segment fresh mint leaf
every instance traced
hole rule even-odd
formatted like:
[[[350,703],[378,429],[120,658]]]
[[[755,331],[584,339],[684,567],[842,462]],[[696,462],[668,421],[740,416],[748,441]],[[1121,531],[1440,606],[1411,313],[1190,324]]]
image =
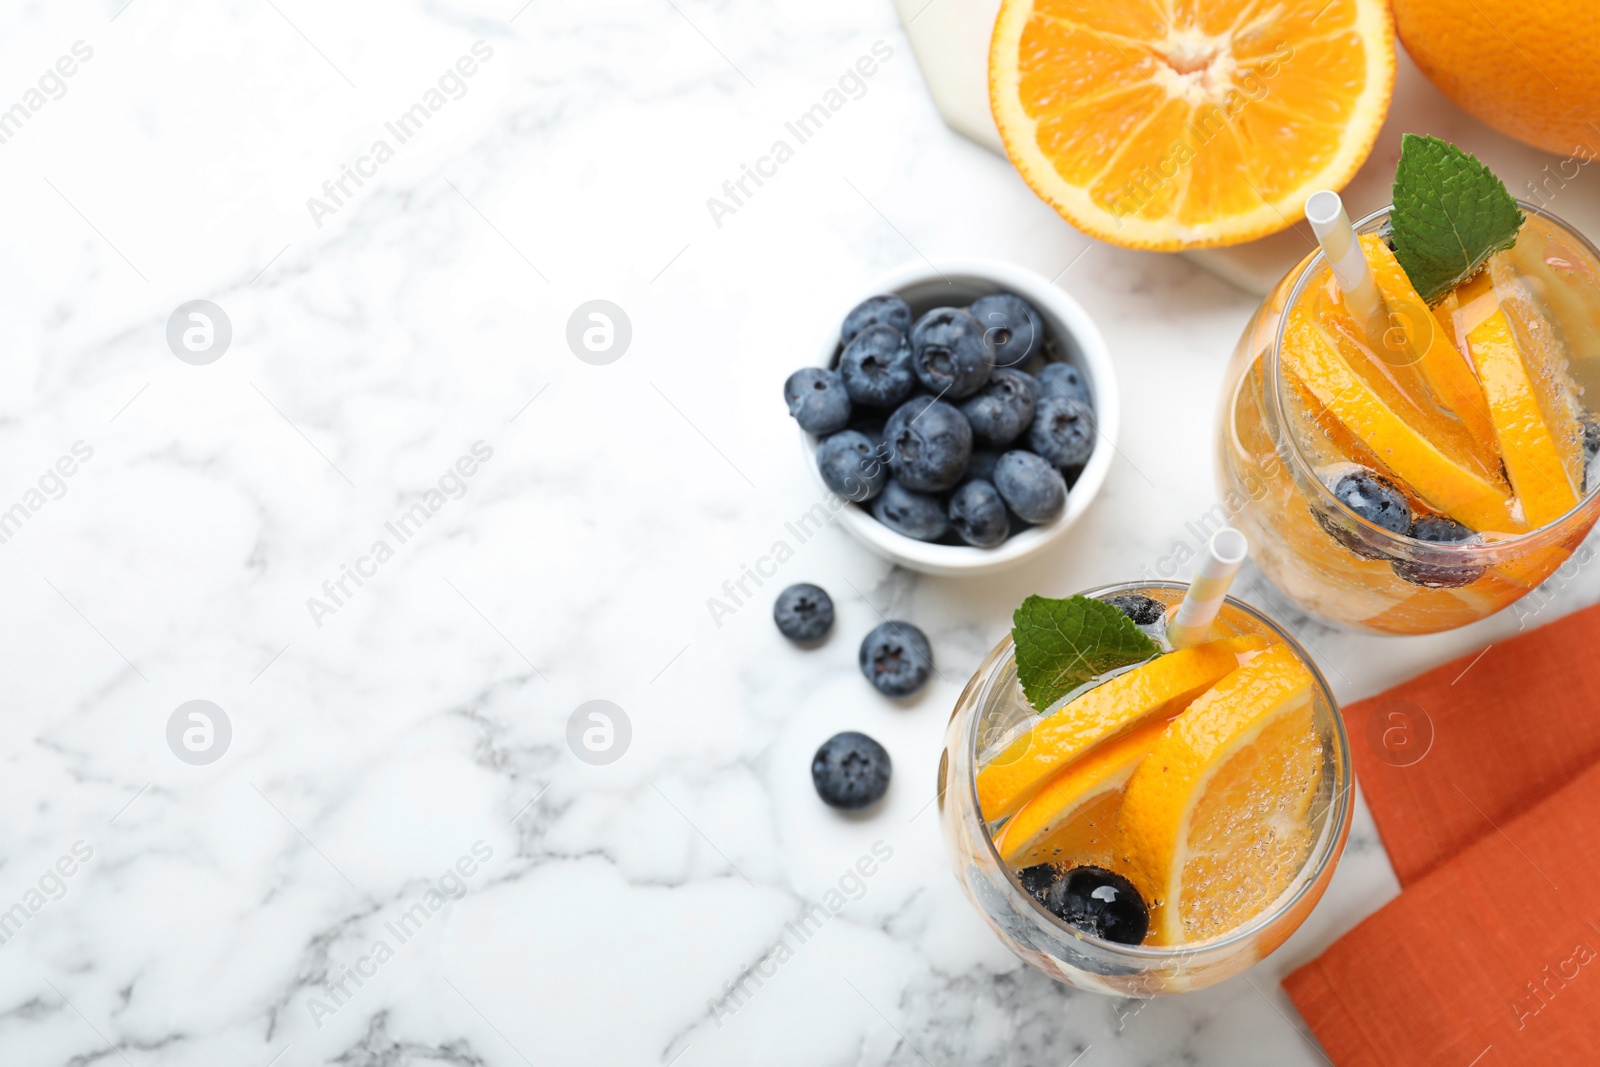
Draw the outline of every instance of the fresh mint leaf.
[[[1392,240],[1395,256],[1423,300],[1433,305],[1459,284],[1474,276],[1492,254],[1512,247],[1525,216],[1499,177],[1473,156],[1440,139],[1406,133],[1393,187]]]
[[[1061,600],[1036,596],[1029,596],[1014,613],[1013,636],[1019,680],[1029,702],[1036,711],[1043,712],[1064,695],[1103,672],[1144,661],[1160,652],[1160,647],[1119,610],[1106,603],[1080,595]]]

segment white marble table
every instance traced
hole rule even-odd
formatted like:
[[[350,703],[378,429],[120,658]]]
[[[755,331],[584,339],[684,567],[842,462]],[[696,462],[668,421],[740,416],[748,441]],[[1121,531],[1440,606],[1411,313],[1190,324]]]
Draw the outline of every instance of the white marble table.
[[[6,712],[0,731],[0,1064],[204,1067],[579,1064],[1321,1064],[1275,979],[1395,892],[1364,809],[1331,892],[1304,930],[1268,964],[1215,990],[1143,1006],[1068,991],[1023,968],[990,937],[948,873],[929,806],[941,726],[962,682],[1027,592],[1063,593],[1154,568],[1213,499],[1208,443],[1216,381],[1253,300],[1183,262],[1086,243],[1039,203],[1004,164],[939,123],[888,3],[535,0],[317,4],[304,0],[109,0],[8,9],[0,42],[4,121],[0,416],[0,590]],[[820,316],[901,260],[966,255],[1000,256],[1055,276],[1099,318],[1122,373],[1123,451],[1099,504],[1060,550],[1003,578],[963,583],[893,571],[829,527],[719,626],[706,607],[814,501],[778,391],[816,343]],[[1356,698],[1517,627],[1511,616],[1443,637],[1381,641],[1306,628],[1341,696]],[[811,793],[809,754],[842,727],[880,737],[899,770],[885,808],[862,821],[836,818]],[[918,622],[934,641],[940,676],[911,708],[887,704],[856,673],[855,644],[882,611]],[[824,583],[840,606],[837,632],[819,651],[795,652],[769,622],[770,595],[797,579]],[[606,366],[578,360],[564,338],[574,308],[612,300],[632,321],[630,348]],[[568,746],[568,717],[596,698],[624,709],[632,737],[619,760],[589,766]],[[176,359],[165,335],[174,308],[211,300],[232,324],[227,351],[203,366]],[[875,845],[892,854],[818,933],[778,953],[783,931]],[[877,47],[872,74],[803,145],[786,129]],[[168,721],[188,700],[212,701],[231,727],[193,755]],[[773,173],[716,219],[706,204],[748,164]],[[1559,592],[1546,617],[1595,597],[1588,572]],[[780,138],[795,149],[782,163],[760,163]]]

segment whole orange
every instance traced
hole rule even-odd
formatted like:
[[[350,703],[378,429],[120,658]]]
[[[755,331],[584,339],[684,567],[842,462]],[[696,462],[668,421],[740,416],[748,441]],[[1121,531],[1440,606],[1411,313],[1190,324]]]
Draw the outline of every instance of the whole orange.
[[[1600,4],[1588,0],[1392,0],[1399,38],[1420,69],[1446,96],[1469,113],[1503,133],[1550,152],[1566,155],[1581,149],[1593,153],[1600,149]]]

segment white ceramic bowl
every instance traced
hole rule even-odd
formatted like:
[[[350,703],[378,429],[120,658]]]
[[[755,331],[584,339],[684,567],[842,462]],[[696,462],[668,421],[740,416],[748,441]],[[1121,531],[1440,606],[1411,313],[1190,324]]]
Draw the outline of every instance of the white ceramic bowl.
[[[978,297],[1006,290],[1026,299],[1041,314],[1048,344],[1053,339],[1055,352],[1081,369],[1093,394],[1098,433],[1093,453],[1070,491],[1064,512],[1053,523],[1025,528],[994,548],[924,542],[899,534],[877,521],[866,507],[848,503],[838,512],[838,521],[862,544],[885,559],[923,573],[956,576],[990,573],[1022,562],[1065,535],[1090,506],[1107,479],[1119,430],[1120,399],[1115,374],[1103,336],[1083,308],[1068,294],[1032,270],[996,261],[959,260],[909,264],[888,274],[827,320],[827,334],[820,346],[816,365],[833,368],[840,354],[839,325],[855,304],[871,295],[896,293],[910,304],[914,317],[938,306],[966,306]],[[818,485],[827,492],[814,458],[820,439],[801,431],[805,461]]]

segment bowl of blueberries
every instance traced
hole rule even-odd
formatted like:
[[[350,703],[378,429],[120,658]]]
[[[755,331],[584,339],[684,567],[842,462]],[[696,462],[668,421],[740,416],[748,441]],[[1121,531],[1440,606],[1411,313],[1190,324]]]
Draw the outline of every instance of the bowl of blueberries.
[[[824,489],[838,498],[837,514],[846,529],[872,551],[898,564],[929,574],[972,576],[1020,563],[1065,534],[1089,506],[1107,478],[1118,432],[1119,394],[1106,343],[1082,306],[1047,279],[1024,268],[997,262],[959,261],[909,265],[884,278],[828,332],[816,363],[795,372],[784,383],[785,402],[799,426],[808,465]]]

